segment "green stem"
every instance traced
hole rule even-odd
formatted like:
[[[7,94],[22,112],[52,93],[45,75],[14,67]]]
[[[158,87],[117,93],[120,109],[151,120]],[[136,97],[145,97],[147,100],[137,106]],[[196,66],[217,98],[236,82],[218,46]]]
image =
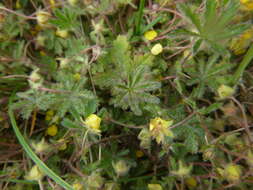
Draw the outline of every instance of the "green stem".
[[[244,71],[252,59],[253,57],[253,43],[247,52],[239,66],[236,71],[233,78],[233,85],[237,85],[238,82],[242,76]]]
[[[139,35],[140,35],[141,29],[141,21],[143,16],[143,12],[145,3],[145,0],[140,0],[139,8],[137,21],[136,30],[136,34]]]

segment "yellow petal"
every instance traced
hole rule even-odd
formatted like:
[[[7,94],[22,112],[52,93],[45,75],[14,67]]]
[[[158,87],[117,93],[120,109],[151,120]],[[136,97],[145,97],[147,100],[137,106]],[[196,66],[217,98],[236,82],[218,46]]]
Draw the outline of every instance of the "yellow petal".
[[[68,36],[68,31],[66,30],[57,29],[56,33],[55,31],[56,36],[58,36],[62,38],[67,38]]]
[[[157,55],[161,53],[163,50],[163,46],[159,43],[157,44],[156,44],[152,47],[151,52],[153,55]]]
[[[55,125],[51,125],[51,126],[47,128],[46,134],[50,136],[55,136],[56,135],[58,131],[58,127]]]
[[[163,190],[162,186],[159,184],[148,184],[148,190]]]
[[[151,40],[152,40],[157,37],[157,32],[153,30],[152,30],[145,32],[144,35],[145,38],[150,41]]]
[[[90,128],[92,129],[99,130],[101,121],[101,118],[99,117],[95,114],[91,114],[91,115],[87,117],[84,123]]]

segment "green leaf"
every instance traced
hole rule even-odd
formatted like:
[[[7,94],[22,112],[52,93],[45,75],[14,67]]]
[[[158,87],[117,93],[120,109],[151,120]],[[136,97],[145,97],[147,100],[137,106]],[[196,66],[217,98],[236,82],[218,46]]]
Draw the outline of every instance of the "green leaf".
[[[199,110],[198,111],[199,113],[205,115],[217,110],[218,109],[224,104],[221,103],[214,103],[210,105],[210,106],[202,108]]]
[[[178,8],[183,15],[184,15],[186,19],[192,23],[197,29],[200,32],[202,32],[202,27],[200,19],[198,16],[198,14],[194,13],[189,6],[189,5],[181,3],[181,4],[178,5]]]

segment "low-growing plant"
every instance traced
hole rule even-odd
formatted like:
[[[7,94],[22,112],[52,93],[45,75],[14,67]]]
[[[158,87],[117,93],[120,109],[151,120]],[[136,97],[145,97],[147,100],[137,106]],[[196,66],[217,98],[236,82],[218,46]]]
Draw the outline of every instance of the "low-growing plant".
[[[251,1],[235,0],[203,0],[193,1],[169,0],[141,1],[105,0],[101,1],[77,0],[36,0],[7,0],[0,3],[0,138],[0,189],[20,189],[121,190],[128,189],[132,190],[195,189],[243,189],[248,190],[252,189],[252,148],[253,138],[251,130],[253,109],[252,104],[252,68],[253,48],[251,39],[253,35],[251,23],[253,7]]]

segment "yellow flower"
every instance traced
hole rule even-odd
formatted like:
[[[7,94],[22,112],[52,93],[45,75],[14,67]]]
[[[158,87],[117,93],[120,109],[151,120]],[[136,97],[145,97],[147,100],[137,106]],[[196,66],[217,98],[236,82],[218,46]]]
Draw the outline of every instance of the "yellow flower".
[[[40,170],[38,166],[36,165],[32,167],[28,174],[27,176],[26,174],[25,178],[28,180],[34,180],[38,181],[42,179],[44,176],[43,172],[41,171]]]
[[[68,30],[65,30],[57,29],[55,33],[57,37],[58,36],[62,38],[67,38],[68,36]]]
[[[242,9],[247,10],[253,10],[253,1],[251,0],[240,0],[240,2],[242,5],[243,6]]]
[[[75,73],[73,76],[76,81],[79,81],[81,79],[81,75],[79,73]]]
[[[146,39],[150,41],[157,37],[157,32],[155,30],[151,30],[144,33],[145,40]]]
[[[230,87],[225,85],[221,85],[218,89],[218,94],[219,98],[224,99],[230,97],[234,94],[234,89]]]
[[[39,25],[43,25],[47,23],[47,22],[51,16],[50,13],[43,11],[38,11],[36,14],[36,18]]]
[[[162,186],[159,184],[148,184],[148,190],[163,190]]]
[[[228,180],[229,181],[238,181],[240,178],[242,174],[242,173],[241,169],[239,165],[231,164],[229,164],[225,167],[224,172],[224,178]]]
[[[149,129],[151,133],[151,136],[156,139],[157,143],[159,144],[164,141],[165,137],[166,136],[173,137],[173,134],[171,130],[169,130],[169,127],[173,124],[173,120],[164,120],[159,117],[157,117],[155,118],[150,120]]]
[[[163,50],[163,46],[159,43],[156,44],[152,47],[151,52],[153,55],[157,55],[161,53]]]
[[[47,128],[46,134],[50,136],[55,136],[56,135],[58,131],[58,127],[55,125],[51,125],[51,126]]]
[[[91,129],[96,132],[100,132],[99,128],[100,129],[101,118],[99,117],[95,114],[92,114],[90,115],[85,119],[84,124],[88,126],[87,127]]]
[[[239,55],[245,53],[248,47],[252,41],[251,38],[252,40],[253,34],[253,30],[252,28],[248,30],[247,30],[242,34],[238,37],[233,39],[232,40],[229,47],[234,53],[235,55]]]
[[[55,0],[49,0],[49,1],[51,8],[55,8],[55,3],[56,5]]]
[[[54,111],[52,110],[48,110],[46,113],[45,120],[48,121],[52,120],[52,119],[54,115]]]

